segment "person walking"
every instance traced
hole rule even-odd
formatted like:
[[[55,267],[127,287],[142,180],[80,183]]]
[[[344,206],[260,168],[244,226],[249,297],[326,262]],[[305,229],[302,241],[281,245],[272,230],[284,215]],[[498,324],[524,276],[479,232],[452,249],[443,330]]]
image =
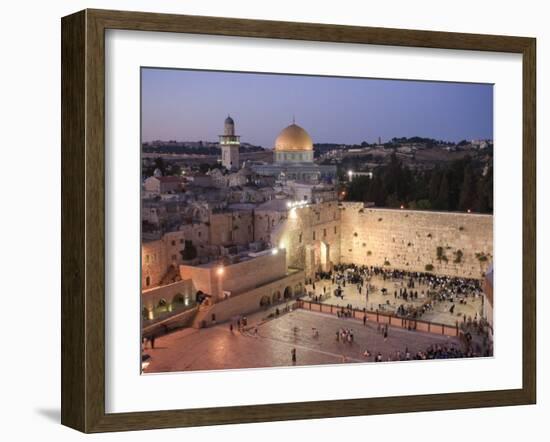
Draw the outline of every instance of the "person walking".
[[[291,359],[294,366],[296,363],[297,358],[296,355],[296,348],[292,348],[291,351]]]

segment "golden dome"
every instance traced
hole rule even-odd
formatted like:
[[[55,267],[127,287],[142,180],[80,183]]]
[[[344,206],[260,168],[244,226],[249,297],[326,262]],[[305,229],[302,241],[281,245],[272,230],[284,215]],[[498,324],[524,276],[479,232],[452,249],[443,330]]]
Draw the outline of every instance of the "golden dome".
[[[313,151],[313,141],[307,132],[299,126],[293,123],[281,131],[275,141],[275,151]]]

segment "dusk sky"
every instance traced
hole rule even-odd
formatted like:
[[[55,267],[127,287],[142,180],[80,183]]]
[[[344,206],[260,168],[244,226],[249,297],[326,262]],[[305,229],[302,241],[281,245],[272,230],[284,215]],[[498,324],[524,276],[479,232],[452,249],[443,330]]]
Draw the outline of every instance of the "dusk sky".
[[[216,141],[223,130],[223,123],[228,114],[234,119],[237,134],[241,135],[241,141],[271,148],[278,133],[291,123],[294,115],[297,124],[307,130],[315,143],[347,143],[375,142],[380,136],[384,142],[394,137],[419,136],[452,141],[493,138],[493,85],[479,84],[430,82],[305,76],[236,73],[143,68],[142,73],[142,140]]]

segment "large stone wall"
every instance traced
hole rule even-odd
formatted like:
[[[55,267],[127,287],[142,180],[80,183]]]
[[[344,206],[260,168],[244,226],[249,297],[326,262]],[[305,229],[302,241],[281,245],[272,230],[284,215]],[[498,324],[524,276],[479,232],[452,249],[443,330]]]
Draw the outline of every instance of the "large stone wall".
[[[383,266],[412,271],[426,271],[426,266],[433,266],[432,273],[464,277],[481,278],[493,258],[493,216],[489,215],[458,213],[366,208],[362,203],[342,203],[341,208],[341,262],[363,265]],[[458,259],[461,251],[462,257]]]
[[[213,296],[215,298],[223,299],[222,295],[223,291],[230,291],[234,296],[269,282],[283,278],[287,274],[287,269],[285,255],[285,251],[281,249],[280,253],[274,254],[270,251],[263,252],[262,255],[239,262],[221,267],[221,264],[211,263],[200,266],[180,265],[180,277],[185,280],[192,280],[195,288]],[[223,268],[223,274],[218,274],[219,268]]]
[[[333,201],[289,209],[283,212],[279,211],[256,211],[255,224],[256,239],[260,239],[285,249],[287,254],[287,263],[289,267],[304,270],[306,277],[312,277],[315,272],[323,267],[325,271],[332,265],[340,262],[340,212],[337,202]],[[320,259],[319,254],[322,248],[329,250],[326,262]]]
[[[267,298],[271,299],[272,305],[276,305],[278,302],[285,303],[284,293],[286,289],[294,296],[303,292],[304,288],[304,273],[299,271],[288,274],[279,279],[256,288],[250,290],[217,303],[206,309],[200,310],[194,321],[194,326],[201,326],[203,321],[208,326],[213,324],[213,314],[217,323],[223,322],[238,316],[248,314],[257,311],[261,308],[261,300]]]

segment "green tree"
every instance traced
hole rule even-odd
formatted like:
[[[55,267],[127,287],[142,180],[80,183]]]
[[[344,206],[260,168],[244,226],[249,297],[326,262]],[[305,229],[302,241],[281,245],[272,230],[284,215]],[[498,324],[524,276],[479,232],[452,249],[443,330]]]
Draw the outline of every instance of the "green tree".
[[[435,205],[435,208],[439,210],[449,210],[449,185],[447,175],[448,174],[444,174],[442,179]]]
[[[471,165],[467,165],[464,171],[464,176],[461,188],[458,208],[463,211],[466,211],[476,206],[476,184],[474,175],[472,169]]]

